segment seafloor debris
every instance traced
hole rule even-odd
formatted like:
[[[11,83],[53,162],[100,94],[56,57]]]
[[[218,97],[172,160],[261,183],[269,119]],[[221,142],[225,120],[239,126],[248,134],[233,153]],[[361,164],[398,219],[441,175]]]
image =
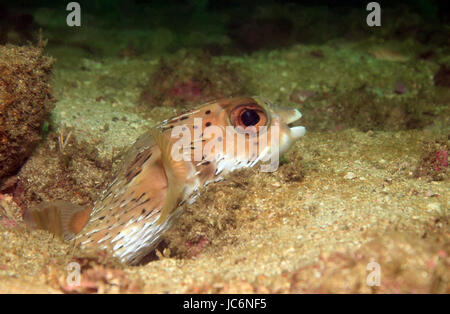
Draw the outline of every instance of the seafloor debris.
[[[0,194],[0,226],[8,228],[13,228],[19,225],[21,220],[21,216],[20,209],[14,201],[12,196],[8,194]]]
[[[316,96],[316,94],[314,91],[308,90],[301,90],[295,89],[297,90],[293,90],[290,96],[290,100],[297,103],[303,103],[308,99],[312,97]]]
[[[426,143],[421,157],[418,165],[415,171],[415,177],[427,177],[435,181],[445,180],[448,176],[448,143],[444,140],[438,140],[431,143]]]
[[[377,59],[385,61],[400,62],[404,62],[408,60],[408,57],[399,53],[400,52],[393,51],[386,48],[378,48],[371,51],[370,52],[372,56],[376,59]]]
[[[408,85],[405,83],[401,81],[397,81],[395,85],[394,93],[399,94],[399,95],[404,94],[408,92]]]
[[[68,293],[122,293],[126,292],[131,293],[136,293],[141,291],[141,284],[137,281],[133,281],[128,278],[123,270],[107,267],[103,265],[94,265],[81,271],[79,283],[73,284],[67,283],[67,279],[66,276],[61,276],[60,281],[62,291]]]
[[[43,201],[52,201],[56,199],[62,199],[78,204],[85,204],[93,202],[107,181],[108,176],[111,171],[112,161],[99,157],[97,147],[85,141],[79,140],[70,128],[61,128],[59,133],[54,132],[48,133],[46,142],[38,147],[19,172],[16,184],[9,188],[8,192],[13,194],[16,202],[25,208]]]
[[[302,293],[306,291],[318,293],[406,293],[445,293],[447,289],[446,282],[449,259],[447,252],[436,248],[421,240],[415,241],[404,234],[392,232],[388,235],[377,238],[351,253],[347,252],[343,253],[321,254],[317,263],[304,267],[289,275],[290,279],[289,293]],[[305,284],[308,278],[320,278],[312,286]],[[377,282],[377,270],[380,270],[379,277]]]

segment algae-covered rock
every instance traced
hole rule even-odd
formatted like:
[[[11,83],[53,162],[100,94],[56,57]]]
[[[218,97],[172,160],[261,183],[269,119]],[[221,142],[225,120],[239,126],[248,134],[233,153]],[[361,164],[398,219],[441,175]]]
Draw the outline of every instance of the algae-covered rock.
[[[43,124],[48,117],[54,102],[50,86],[50,80],[51,68],[54,60],[43,55],[43,49],[29,46],[22,47],[7,45],[0,47],[0,180],[15,173],[29,156],[34,148],[41,138],[41,132]]]
[[[161,59],[157,69],[151,75],[148,83],[141,92],[140,101],[142,105],[150,107],[161,106],[183,106],[185,109],[212,100],[225,97],[250,94],[249,80],[242,71],[235,66],[228,62],[216,62],[209,54],[203,53],[193,53],[180,52],[172,58]]]

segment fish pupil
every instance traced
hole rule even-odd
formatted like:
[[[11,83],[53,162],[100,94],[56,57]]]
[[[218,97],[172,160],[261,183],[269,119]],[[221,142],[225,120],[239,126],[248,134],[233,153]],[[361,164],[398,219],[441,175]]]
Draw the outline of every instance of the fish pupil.
[[[241,119],[242,123],[246,126],[252,126],[257,124],[260,120],[260,118],[257,112],[253,110],[245,110],[241,115]]]

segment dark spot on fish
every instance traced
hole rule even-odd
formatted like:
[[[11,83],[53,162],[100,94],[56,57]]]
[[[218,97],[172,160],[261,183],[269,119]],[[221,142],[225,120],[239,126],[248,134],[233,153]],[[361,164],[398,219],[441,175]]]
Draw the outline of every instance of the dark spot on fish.
[[[161,126],[161,128],[163,131],[167,131],[168,130],[173,129],[173,125],[163,125],[165,126]]]
[[[144,215],[146,211],[145,207],[144,209],[142,209],[141,215]]]
[[[205,166],[210,164],[210,161],[205,161],[207,162],[203,162],[202,165]]]
[[[106,216],[103,216],[97,219],[102,220],[105,218],[105,217]]]
[[[143,163],[147,162],[150,158],[152,155],[151,153],[149,154],[148,155],[144,160]]]
[[[141,172],[142,170],[142,168],[138,168],[140,169],[134,174],[134,177],[138,176]]]
[[[139,206],[140,206],[150,201],[150,198],[147,198],[147,199],[138,205]]]
[[[222,137],[218,137],[218,141],[221,142],[222,142],[223,138]]]
[[[206,122],[205,126],[207,127],[211,126],[211,122]]]
[[[141,173],[143,164],[152,156],[150,149],[147,149],[137,154],[133,161],[128,168],[126,173],[125,176],[127,180],[126,184],[128,184],[135,177]]]
[[[145,192],[141,194],[136,200],[137,203],[144,195],[145,195],[147,194]]]
[[[212,111],[208,110],[204,113],[206,114],[210,114],[211,112]]]

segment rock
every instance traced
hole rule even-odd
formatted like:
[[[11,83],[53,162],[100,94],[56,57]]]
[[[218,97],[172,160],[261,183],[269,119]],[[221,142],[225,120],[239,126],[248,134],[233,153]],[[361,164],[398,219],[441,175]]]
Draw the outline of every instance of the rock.
[[[440,68],[434,77],[434,82],[436,86],[450,87],[450,67],[444,66],[446,65],[441,65]]]
[[[310,55],[313,57],[320,58],[324,58],[324,55],[322,51],[320,50],[314,50],[310,52]]]
[[[54,104],[54,101],[50,87],[51,67],[54,61],[50,58],[43,55],[43,49],[29,46],[21,47],[9,45],[0,47],[0,166],[0,181],[4,178],[15,173],[29,156],[41,138],[42,126],[49,116],[50,111]]]
[[[397,94],[405,94],[408,90],[408,86],[404,83],[400,81],[397,81],[396,83],[394,92]]]
[[[347,172],[347,173],[344,177],[344,179],[351,180],[355,178],[357,176],[352,172]]]
[[[307,99],[315,96],[316,94],[315,92],[308,90],[295,90],[291,93],[290,98],[290,100],[297,103],[304,103]]]
[[[440,213],[442,212],[442,208],[440,203],[434,202],[433,203],[429,203],[427,206],[427,212],[431,212]]]

